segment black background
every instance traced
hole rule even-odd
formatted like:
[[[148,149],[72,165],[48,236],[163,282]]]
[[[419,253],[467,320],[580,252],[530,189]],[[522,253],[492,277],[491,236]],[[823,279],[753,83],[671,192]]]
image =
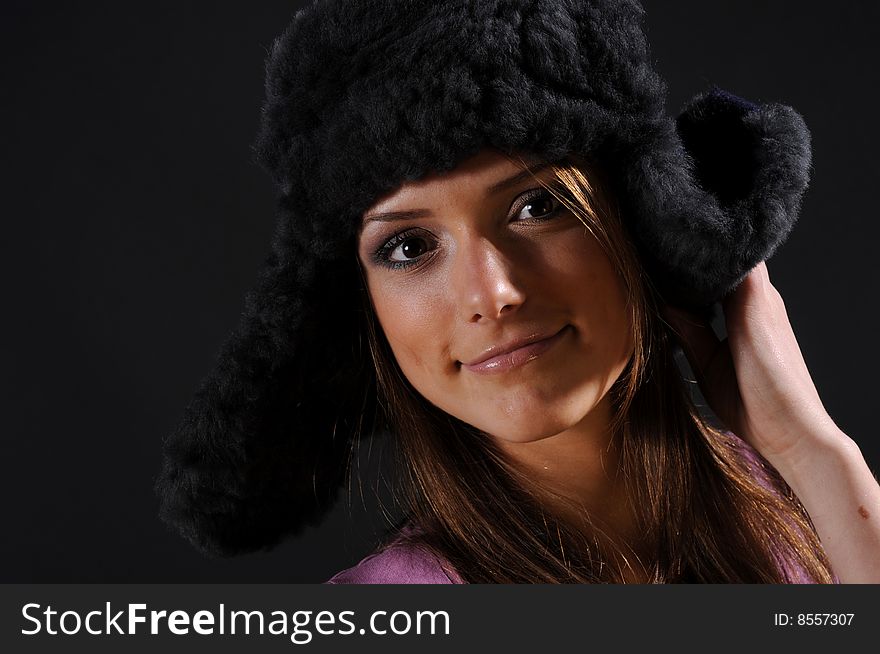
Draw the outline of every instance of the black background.
[[[158,468],[161,439],[173,426],[242,310],[242,300],[268,250],[275,194],[267,176],[252,162],[249,148],[256,132],[266,52],[300,2],[6,3],[0,16],[3,210],[2,286],[3,517],[0,544],[0,582],[186,582],[211,581],[320,582],[363,557],[382,524],[365,475],[365,500],[355,487],[323,525],[272,551],[219,562],[206,559],[158,522],[152,484]],[[692,95],[713,83],[752,100],[786,102],[801,111],[813,133],[814,171],[798,227],[769,264],[772,281],[781,292],[803,352],[830,415],[859,445],[872,468],[878,470],[880,451],[875,428],[877,254],[878,129],[876,119],[879,8],[876,3],[828,3],[647,0],[647,24],[656,64],[669,82],[669,112],[674,112]]]

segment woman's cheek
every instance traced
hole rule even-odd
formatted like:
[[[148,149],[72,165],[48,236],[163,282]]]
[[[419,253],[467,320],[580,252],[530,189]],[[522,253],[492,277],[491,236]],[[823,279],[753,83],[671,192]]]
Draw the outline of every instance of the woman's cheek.
[[[376,306],[382,327],[397,361],[404,373],[429,372],[436,353],[446,341],[442,317],[447,314],[416,289],[403,289],[385,296],[380,300],[382,307]]]

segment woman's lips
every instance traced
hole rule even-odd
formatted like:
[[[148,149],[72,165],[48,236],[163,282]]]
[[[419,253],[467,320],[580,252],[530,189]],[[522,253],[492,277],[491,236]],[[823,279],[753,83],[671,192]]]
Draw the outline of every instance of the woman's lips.
[[[562,339],[569,329],[568,324],[552,336],[491,358],[476,364],[470,365],[463,363],[461,367],[475,373],[482,374],[495,374],[505,372],[522,365],[536,358],[551,348]]]

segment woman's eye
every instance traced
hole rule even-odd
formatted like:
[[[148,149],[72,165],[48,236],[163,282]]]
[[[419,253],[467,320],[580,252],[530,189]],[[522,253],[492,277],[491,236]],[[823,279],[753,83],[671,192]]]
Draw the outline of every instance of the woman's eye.
[[[549,217],[558,211],[560,203],[552,194],[543,189],[539,189],[530,192],[524,195],[524,202],[520,206],[517,215],[521,216],[524,212],[528,214],[524,220]]]
[[[415,230],[408,230],[394,236],[383,244],[375,253],[374,257],[375,263],[394,269],[406,268],[422,259],[425,254],[431,252],[432,242],[421,230]]]
[[[427,252],[428,246],[424,239],[420,237],[409,237],[404,240],[389,253],[389,260],[394,261],[407,261],[418,257]]]

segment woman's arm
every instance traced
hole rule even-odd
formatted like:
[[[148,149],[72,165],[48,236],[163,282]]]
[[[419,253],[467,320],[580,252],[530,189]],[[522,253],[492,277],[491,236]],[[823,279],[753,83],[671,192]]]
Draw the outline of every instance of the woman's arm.
[[[842,583],[880,583],[880,486],[868,466],[857,444],[837,427],[830,425],[819,429],[804,440],[803,447],[791,451],[787,457],[767,460],[777,469],[807,510],[821,540],[834,572]]]
[[[880,487],[855,442],[840,430],[825,410],[799,348],[781,296],[770,280],[766,265],[763,261],[751,271],[737,288],[722,301],[728,337],[720,341],[710,326],[681,311],[666,306],[663,315],[674,329],[695,374],[704,397],[716,415],[733,432],[745,440],[779,471],[810,515],[834,571],[842,583],[880,583]]]

